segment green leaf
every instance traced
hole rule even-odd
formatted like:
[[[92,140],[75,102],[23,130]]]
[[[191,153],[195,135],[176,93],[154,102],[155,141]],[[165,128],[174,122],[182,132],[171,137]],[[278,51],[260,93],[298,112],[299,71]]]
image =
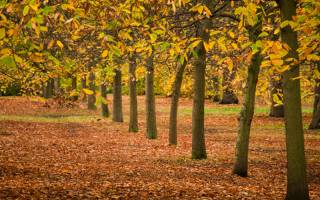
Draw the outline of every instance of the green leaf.
[[[2,39],[6,36],[5,29],[3,28],[1,29],[0,30],[0,39]]]
[[[28,5],[24,7],[23,12],[23,16],[24,16],[28,15],[30,8]]]
[[[262,32],[258,37],[260,38],[265,37],[269,35],[267,32]]]

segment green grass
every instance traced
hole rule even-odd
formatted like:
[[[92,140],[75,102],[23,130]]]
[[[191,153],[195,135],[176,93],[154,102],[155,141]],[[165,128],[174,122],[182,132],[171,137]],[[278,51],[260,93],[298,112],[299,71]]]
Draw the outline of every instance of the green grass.
[[[15,115],[0,115],[0,121],[15,121],[34,122],[54,123],[58,123],[77,122],[79,123],[84,122],[88,122],[97,121],[97,117],[93,116],[77,115],[79,116],[50,116],[52,115],[44,116],[46,115],[38,116],[33,116],[23,115],[19,116]]]
[[[215,107],[205,108],[205,114],[208,115],[217,115],[215,116],[224,115],[222,116],[229,115],[237,115],[240,113],[241,109],[241,107],[239,106],[235,106],[233,107]],[[267,115],[269,112],[270,108],[266,106],[262,106],[260,107],[256,107],[255,110],[255,115]],[[179,114],[182,115],[192,115],[192,108],[190,107],[187,108],[180,108],[179,110]],[[304,114],[308,114],[312,113],[312,108],[310,107],[305,107],[304,106],[303,111]],[[166,110],[165,112],[167,111],[169,114],[169,110]]]

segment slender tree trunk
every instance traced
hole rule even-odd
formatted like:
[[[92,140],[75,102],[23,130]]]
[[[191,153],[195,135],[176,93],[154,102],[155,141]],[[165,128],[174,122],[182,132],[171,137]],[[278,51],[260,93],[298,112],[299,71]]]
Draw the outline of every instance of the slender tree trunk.
[[[122,83],[121,78],[122,80],[122,75],[121,70],[117,69],[115,71],[113,87],[113,118],[112,118],[114,122],[123,122],[122,101]]]
[[[222,97],[219,103],[222,104],[238,104],[239,102],[239,100],[234,91],[231,83],[234,79],[236,74],[236,70],[234,67],[231,72],[230,70],[226,68],[224,68],[223,71],[223,78],[222,82],[223,88],[222,93]]]
[[[282,105],[277,105],[277,104],[274,100],[274,96],[277,95],[279,99],[281,99],[283,94],[282,84],[282,78],[281,78],[278,80],[277,80],[274,78],[272,78],[271,83],[271,105],[270,112],[269,116],[272,117],[277,117],[281,118],[284,117],[284,106]]]
[[[100,88],[101,92],[101,96],[102,100],[101,102],[102,116],[107,118],[111,115],[110,114],[108,106],[107,93],[107,88],[105,83],[101,83]]]
[[[55,94],[56,96],[60,96],[62,94],[61,85],[61,79],[59,76],[58,78],[54,78],[54,88]]]
[[[50,79],[48,79],[45,89],[44,96],[44,98],[49,99],[47,98],[52,98],[52,97],[54,93],[54,81],[51,77]]]
[[[179,100],[181,91],[181,87],[183,79],[183,74],[187,63],[186,59],[182,64],[180,62],[178,68],[178,69],[176,73],[175,81],[173,87],[172,95],[171,100],[170,118],[169,127],[169,144],[172,145],[177,145],[177,117]]]
[[[304,139],[302,117],[301,101],[300,84],[300,80],[294,78],[299,77],[299,65],[286,62],[286,64],[291,65],[291,68],[283,73],[283,79],[284,85],[283,89],[284,93],[285,121],[286,137],[287,159],[287,194],[286,199],[291,200],[305,200],[309,199],[309,195],[306,172],[306,165],[304,149]],[[299,58],[297,51],[298,47],[297,33],[289,26],[287,26],[281,29],[281,38],[283,43],[288,45],[290,48],[289,52],[286,58],[293,58],[298,60]],[[280,7],[281,21],[283,22],[288,20],[291,21],[296,14],[296,0],[279,0],[278,2]]]
[[[320,79],[317,78],[315,81],[315,89],[314,100],[313,113],[312,120],[309,126],[309,129],[320,129]],[[320,71],[320,62],[317,62],[317,70]]]
[[[81,80],[81,86],[82,90],[85,89],[87,89],[87,80],[85,75],[84,75]],[[82,102],[86,102],[87,100],[87,96],[85,92],[83,90],[82,93]]]
[[[130,113],[129,128],[129,132],[138,132],[138,111],[137,106],[138,108],[137,99],[136,78],[136,69],[137,65],[136,63],[136,59],[135,55],[131,55],[133,56],[130,56],[129,73],[129,86],[130,104]]]
[[[202,41],[196,48],[197,56],[194,60],[194,94],[193,101],[192,124],[192,159],[205,159],[207,158],[205,142],[204,127],[204,110],[205,88],[205,80],[206,58],[206,50]],[[207,42],[209,39],[209,31],[211,22],[207,19],[205,19],[196,24],[198,25],[197,36],[202,38],[202,40]]]
[[[44,82],[42,84],[42,92],[43,98],[48,99],[47,86],[46,84],[48,83]]]
[[[233,173],[241,176],[246,177],[248,173],[248,159],[249,143],[251,124],[253,118],[254,112],[255,101],[256,85],[257,85],[260,68],[263,58],[260,51],[252,56],[250,65],[248,69],[248,74],[245,91],[245,100],[240,114],[238,135],[236,149],[236,161],[234,166]],[[258,37],[262,31],[262,19],[260,18],[258,23],[254,26],[249,29],[249,37],[251,42],[255,43],[259,39]]]
[[[146,63],[147,72],[146,73],[146,122],[147,130],[146,134],[148,139],[156,139],[157,137],[156,115],[155,104],[154,85],[154,64],[153,62],[154,56],[153,52],[152,55],[147,58]]]
[[[87,99],[88,107],[89,110],[96,110],[96,104],[95,106],[96,100],[96,88],[95,79],[95,75],[94,71],[90,69],[89,78],[89,88],[87,88],[93,92],[93,94],[88,95]]]
[[[219,102],[221,101],[220,90],[220,81],[218,76],[214,76],[213,78],[212,76],[213,85],[213,89],[215,92],[212,98],[212,101],[215,102]]]
[[[71,96],[72,101],[76,101],[78,100],[77,87],[77,78],[75,74],[73,77],[72,75],[72,98]]]

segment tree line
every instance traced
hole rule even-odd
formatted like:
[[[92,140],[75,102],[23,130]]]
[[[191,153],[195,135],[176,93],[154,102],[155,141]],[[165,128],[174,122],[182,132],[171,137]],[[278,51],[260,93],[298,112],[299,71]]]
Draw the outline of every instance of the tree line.
[[[5,0],[0,2],[0,57],[0,75],[1,91],[4,92],[13,85],[19,85],[22,93],[30,95],[41,95],[46,98],[66,96],[67,99],[87,101],[88,109],[95,110],[100,103],[103,117],[111,116],[114,122],[123,122],[122,101],[122,93],[128,93],[130,99],[129,132],[139,132],[137,94],[146,94],[146,135],[148,139],[157,139],[157,130],[155,98],[156,94],[163,94],[171,96],[171,105],[169,127],[169,145],[177,145],[177,118],[179,98],[182,94],[193,96],[192,129],[192,159],[207,159],[204,125],[204,100],[209,97],[221,103],[238,103],[241,95],[243,104],[239,119],[239,124],[233,173],[244,177],[248,175],[248,157],[250,132],[256,96],[272,96],[270,116],[284,117],[285,123],[287,158],[287,199],[309,199],[306,173],[301,98],[314,97],[314,109],[310,129],[320,128],[319,73],[320,62],[319,51],[319,15],[320,3],[315,0],[278,0],[274,1],[252,0],[235,1],[207,0],[177,0],[163,1],[119,0],[115,2],[107,0],[88,1],[64,0],[40,0],[11,1]],[[112,116],[108,108],[109,101],[107,96],[109,92],[113,93]]]

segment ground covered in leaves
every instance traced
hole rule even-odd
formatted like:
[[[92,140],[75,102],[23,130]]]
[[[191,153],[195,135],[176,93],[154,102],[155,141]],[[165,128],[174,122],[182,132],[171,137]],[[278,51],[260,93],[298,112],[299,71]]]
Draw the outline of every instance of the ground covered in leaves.
[[[207,102],[206,113],[206,139],[208,160],[194,161],[190,159],[191,149],[191,109],[192,101],[188,99],[183,99],[180,105],[178,147],[167,146],[168,135],[168,119],[170,99],[164,98],[157,98],[157,119],[159,136],[157,140],[146,140],[145,133],[144,99],[139,96],[139,119],[140,133],[128,133],[128,99],[124,97],[124,105],[125,123],[114,123],[107,119],[101,119],[98,112],[88,112],[83,105],[79,104],[62,108],[53,101],[45,102],[35,98],[14,97],[16,98],[0,98],[0,199],[284,199],[286,188],[286,157],[283,127],[283,120],[268,118],[265,109],[261,106],[254,120],[250,146],[249,178],[242,178],[231,174],[233,164],[237,127],[237,113],[240,106],[222,106]],[[311,199],[320,199],[320,132],[305,130],[307,167]],[[304,120],[306,125],[310,120],[310,108],[305,108]]]

